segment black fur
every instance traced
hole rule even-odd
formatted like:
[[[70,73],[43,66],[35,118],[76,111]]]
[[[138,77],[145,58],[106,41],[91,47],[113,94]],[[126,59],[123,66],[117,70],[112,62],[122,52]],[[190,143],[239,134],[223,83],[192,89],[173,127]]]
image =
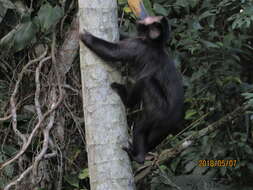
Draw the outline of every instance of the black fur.
[[[136,122],[133,131],[133,144],[128,148],[124,148],[133,159],[139,163],[143,163],[145,158],[146,153],[156,147],[162,140],[166,138],[168,134],[174,134],[180,129],[182,121],[183,99],[183,89],[181,77],[175,67],[174,62],[170,60],[164,49],[167,40],[169,36],[169,26],[166,19],[161,17],[148,17],[138,23],[138,36],[135,38],[126,39],[117,43],[113,43],[102,40],[85,31],[79,36],[85,45],[103,59],[109,61],[117,61],[128,62],[130,66],[132,76],[136,82],[131,89],[127,88],[123,85],[116,83],[112,83],[111,86],[119,95],[126,106],[131,108],[142,101],[144,110],[141,114],[141,119]]]

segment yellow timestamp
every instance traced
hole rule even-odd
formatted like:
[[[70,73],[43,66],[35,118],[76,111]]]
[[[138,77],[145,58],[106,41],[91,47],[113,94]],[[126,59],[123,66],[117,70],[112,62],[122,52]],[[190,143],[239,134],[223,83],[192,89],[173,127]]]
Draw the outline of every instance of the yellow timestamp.
[[[237,160],[199,160],[199,167],[235,167],[237,162]]]

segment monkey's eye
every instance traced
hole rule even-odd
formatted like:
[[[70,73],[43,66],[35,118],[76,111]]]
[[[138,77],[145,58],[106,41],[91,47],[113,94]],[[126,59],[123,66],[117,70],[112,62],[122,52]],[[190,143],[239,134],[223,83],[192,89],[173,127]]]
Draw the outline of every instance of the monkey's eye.
[[[149,28],[150,27],[140,24],[138,24],[137,28],[139,36],[140,35],[144,35],[148,32]]]

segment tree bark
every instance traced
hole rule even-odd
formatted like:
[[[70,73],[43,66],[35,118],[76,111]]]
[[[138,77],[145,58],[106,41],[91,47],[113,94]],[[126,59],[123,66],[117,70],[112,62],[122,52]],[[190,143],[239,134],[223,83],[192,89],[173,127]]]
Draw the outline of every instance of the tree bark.
[[[134,183],[130,161],[126,153],[121,149],[123,145],[127,145],[128,137],[126,121],[125,109],[118,96],[110,87],[110,83],[113,81],[120,81],[120,76],[116,71],[108,66],[98,57],[89,50],[81,43],[80,46],[80,62],[82,79],[83,101],[84,116],[85,120],[86,143],[88,155],[88,162],[91,190],[134,190]],[[117,9],[117,5],[116,0],[97,0],[87,1],[79,0],[79,12],[80,32],[84,28],[93,34],[109,41],[114,41],[118,40]]]

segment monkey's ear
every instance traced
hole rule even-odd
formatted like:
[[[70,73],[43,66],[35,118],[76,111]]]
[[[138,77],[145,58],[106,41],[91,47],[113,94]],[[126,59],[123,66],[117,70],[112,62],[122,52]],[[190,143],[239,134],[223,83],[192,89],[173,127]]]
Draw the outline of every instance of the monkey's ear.
[[[161,21],[162,29],[161,35],[163,36],[163,41],[166,43],[170,37],[171,31],[171,26],[166,18],[167,17],[163,17]]]

